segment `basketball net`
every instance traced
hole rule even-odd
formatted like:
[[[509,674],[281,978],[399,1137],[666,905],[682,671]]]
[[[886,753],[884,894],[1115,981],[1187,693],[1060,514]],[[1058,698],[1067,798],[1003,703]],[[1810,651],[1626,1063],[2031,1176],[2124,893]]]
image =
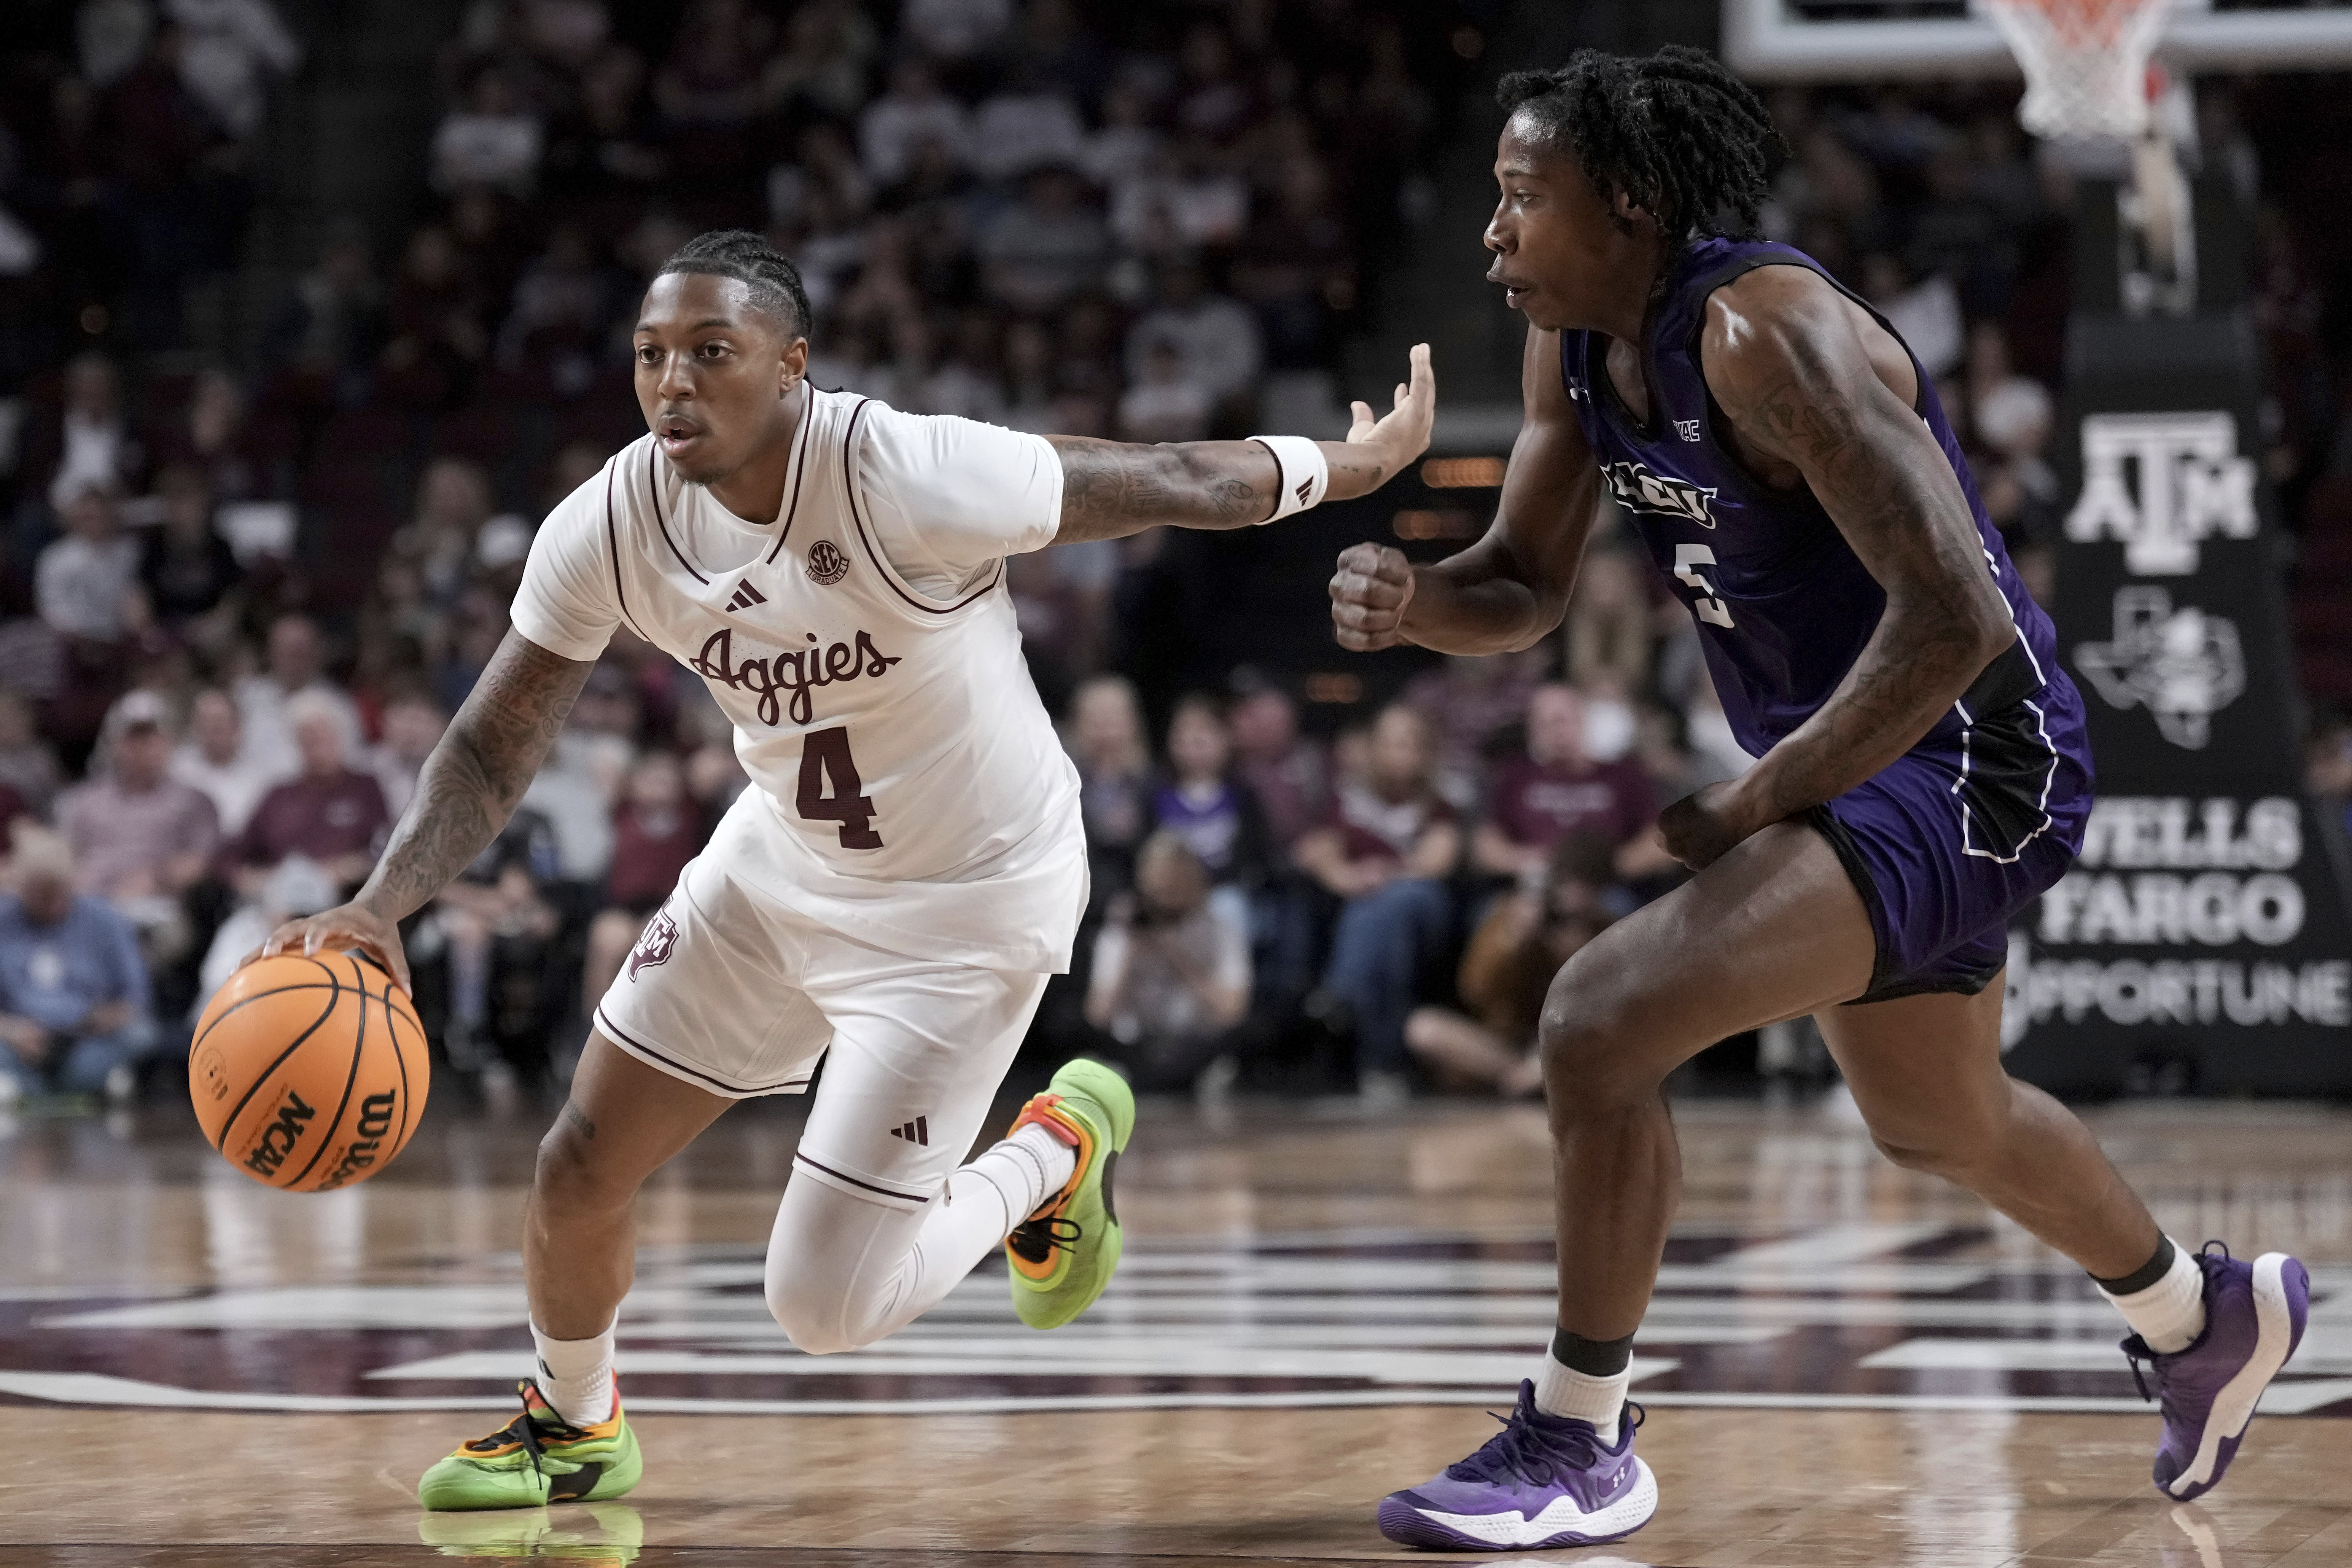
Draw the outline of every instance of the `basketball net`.
[[[2193,292],[2189,193],[2171,142],[2149,107],[2162,76],[2149,65],[2164,29],[2170,0],[1979,0],[2017,58],[2028,85],[2018,113],[2024,128],[2044,139],[2120,140],[2131,145],[2133,176],[2126,206],[2126,222],[2138,237],[2146,272],[2135,279],[2126,267],[2126,295],[2147,294],[2133,310],[2140,314],[2158,292],[2173,297],[2170,310],[2182,310]]]
[[[2007,40],[2025,76],[2027,89],[2019,112],[2023,126],[2039,137],[2134,140],[2147,132],[2150,119],[2146,84],[2148,62],[2162,32],[2168,7],[2165,0],[1982,0],[1987,13]]]

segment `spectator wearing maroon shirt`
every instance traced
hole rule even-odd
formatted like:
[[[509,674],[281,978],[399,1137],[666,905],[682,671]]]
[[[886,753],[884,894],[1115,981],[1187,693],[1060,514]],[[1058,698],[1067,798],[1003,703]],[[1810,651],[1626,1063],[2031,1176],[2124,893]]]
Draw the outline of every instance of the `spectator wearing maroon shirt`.
[[[1359,1083],[1369,1099],[1395,1099],[1405,1091],[1405,1021],[1419,995],[1422,973],[1450,935],[1453,905],[1445,882],[1460,855],[1461,837],[1454,812],[1434,787],[1435,751],[1428,724],[1415,710],[1400,702],[1381,711],[1370,733],[1365,779],[1343,784],[1330,820],[1301,839],[1294,854],[1300,868],[1345,900],[1323,982],[1324,992],[1347,1008],[1355,1025]]]
[[[585,1006],[592,1007],[609,985],[653,913],[668,898],[686,865],[697,855],[707,837],[707,822],[688,791],[684,767],[673,753],[656,750],[638,760],[628,776],[623,799],[614,811],[614,848],[606,884],[605,906],[591,925],[583,977]]]
[[[286,715],[300,761],[300,773],[267,793],[232,847],[229,857],[241,889],[251,897],[268,869],[296,853],[316,861],[345,887],[354,887],[366,878],[390,825],[382,788],[373,777],[346,765],[344,714],[326,694],[300,691],[287,701]]]
[[[1530,884],[1542,876],[1553,847],[1571,836],[1597,838],[1612,846],[1618,876],[1638,877],[1661,868],[1664,852],[1651,839],[1658,808],[1650,781],[1636,761],[1596,762],[1585,752],[1586,708],[1581,693],[1564,684],[1546,684],[1533,691],[1527,705],[1527,755],[1500,770],[1490,793],[1487,816],[1472,836],[1472,862],[1481,871]]]

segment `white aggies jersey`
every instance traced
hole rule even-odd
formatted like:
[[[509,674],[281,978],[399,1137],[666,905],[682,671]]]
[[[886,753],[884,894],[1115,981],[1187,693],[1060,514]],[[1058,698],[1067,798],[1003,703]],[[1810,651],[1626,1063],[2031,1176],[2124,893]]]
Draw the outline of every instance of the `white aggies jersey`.
[[[1064,972],[1087,889],[1077,779],[1026,672],[1002,556],[1050,543],[1059,521],[1059,458],[1042,438],[955,419],[902,415],[867,398],[809,388],[776,521],[750,524],[677,473],[648,436],[628,447],[550,515],[536,538],[512,617],[520,635],[566,658],[594,659],[621,624],[698,673],[735,726],[737,752],[752,781],[704,851],[758,890],[841,933],[905,956],[1003,970]]]

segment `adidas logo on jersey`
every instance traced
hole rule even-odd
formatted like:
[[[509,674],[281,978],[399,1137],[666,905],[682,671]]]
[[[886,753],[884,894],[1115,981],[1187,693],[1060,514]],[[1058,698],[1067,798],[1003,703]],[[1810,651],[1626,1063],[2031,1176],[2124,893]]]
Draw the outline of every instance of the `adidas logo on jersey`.
[[[929,1143],[927,1116],[918,1116],[913,1121],[890,1130],[891,1135],[927,1147]]]
[[[729,612],[740,612],[753,605],[767,603],[766,597],[747,578],[739,584],[727,606]]]

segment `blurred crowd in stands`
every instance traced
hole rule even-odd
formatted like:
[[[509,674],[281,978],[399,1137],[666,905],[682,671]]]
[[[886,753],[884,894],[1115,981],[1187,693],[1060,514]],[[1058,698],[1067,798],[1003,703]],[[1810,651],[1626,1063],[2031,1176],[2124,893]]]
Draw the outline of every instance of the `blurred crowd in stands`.
[[[207,301],[238,258],[271,91],[310,51],[263,0],[86,0],[67,50],[10,55],[0,95],[0,816],[14,825],[9,892],[0,896],[0,1093],[132,1093],[144,1060],[167,1072],[196,1007],[278,920],[335,903],[365,876],[436,740],[498,643],[538,518],[640,432],[625,345],[637,289],[677,243],[709,226],[759,226],[800,263],[816,314],[811,375],[898,405],[1050,432],[1164,440],[1328,425],[1340,344],[1378,304],[1380,242],[1411,220],[1426,158],[1483,48],[1478,5],[1260,0],[1125,8],[1075,0],[695,0],[677,9],[575,0],[477,0],[439,58],[446,110],[417,149],[421,205],[339,219],[245,342],[206,348]],[[1356,705],[1303,701],[1299,671],[1248,665],[1211,691],[1169,690],[1124,659],[1117,626],[1151,545],[1083,545],[1020,558],[1012,581],[1035,676],[1081,773],[1096,891],[1073,973],[1048,992],[1035,1048],[1109,1053],[1147,1088],[1538,1091],[1529,1049],[1548,980],[1567,955],[1678,876],[1651,835],[1660,804],[1746,766],[1705,679],[1687,616],[1616,530],[1603,530],[1561,635],[1522,655],[1444,660]],[[2044,593],[2056,489],[2049,451],[2069,268],[2066,175],[2025,142],[2001,94],[1832,89],[1774,100],[1792,145],[1767,226],[1830,265],[1901,326],[1966,432],[1989,504]],[[512,826],[407,931],[419,1002],[447,1068],[497,1100],[562,1073],[593,1001],[743,781],[725,722],[695,678],[625,634],[597,670]],[[2315,318],[2284,225],[2257,220],[2257,305],[2278,361]],[[2273,433],[2273,477],[2294,481],[2333,426],[2312,378]],[[2258,195],[2250,143],[2213,94],[2206,155]]]

